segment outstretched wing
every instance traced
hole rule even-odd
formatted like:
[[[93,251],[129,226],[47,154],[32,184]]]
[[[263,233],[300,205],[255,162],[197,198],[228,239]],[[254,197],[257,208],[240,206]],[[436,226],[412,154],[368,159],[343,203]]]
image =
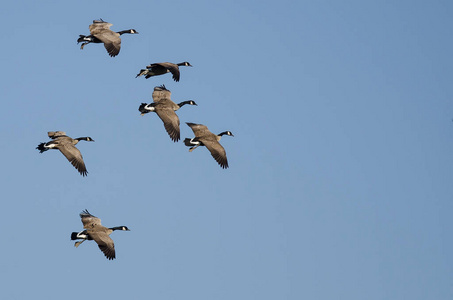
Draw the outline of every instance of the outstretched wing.
[[[61,136],[66,136],[66,132],[62,131],[49,131],[48,133],[48,137],[52,139],[54,139]]]
[[[94,21],[89,27],[90,33],[93,35],[95,35],[107,30],[110,30],[110,28],[113,24],[106,22]]]
[[[196,137],[202,136],[207,134],[210,133],[211,133],[207,127],[207,126],[200,124],[190,123],[186,123],[192,130],[194,133]]]
[[[179,82],[180,76],[179,66],[173,63],[165,62],[161,63],[154,63],[149,66],[155,67],[158,66],[159,68],[163,68],[167,70],[172,73],[173,77],[173,79],[177,82]]]
[[[106,232],[102,231],[96,231],[94,232],[89,232],[90,235],[93,239],[98,245],[99,249],[103,252],[107,259],[111,260],[115,259],[115,252],[114,243],[113,241]]]
[[[171,99],[171,91],[167,89],[166,89],[165,85],[160,85],[162,86],[156,86],[153,91],[152,96],[154,102],[158,102],[162,100],[163,99]]]
[[[83,159],[81,152],[72,144],[68,143],[64,143],[59,147],[58,148],[60,151],[68,160],[78,171],[82,176],[86,176],[88,173],[85,165]]]
[[[100,36],[95,36],[99,39],[104,43],[105,48],[111,57],[117,56],[119,54],[121,47],[121,38],[120,38],[118,33],[111,31],[110,32],[106,32]]]
[[[210,138],[204,138],[202,137],[198,139],[201,141],[210,152],[212,156],[217,162],[221,167],[225,169],[228,168],[228,163],[225,149],[223,147],[219,142],[214,140]]]
[[[157,109],[156,112],[159,117],[163,122],[166,130],[171,139],[175,142],[179,141],[180,137],[180,123],[179,119],[177,115],[173,109],[167,106],[165,106],[160,109]]]
[[[83,224],[85,229],[90,229],[96,226],[101,226],[101,219],[98,218],[89,213],[87,210],[85,210],[80,213],[81,220]]]

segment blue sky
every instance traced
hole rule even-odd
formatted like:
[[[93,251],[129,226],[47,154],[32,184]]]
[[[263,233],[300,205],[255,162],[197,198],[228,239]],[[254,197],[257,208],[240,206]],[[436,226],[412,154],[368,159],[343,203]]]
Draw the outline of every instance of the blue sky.
[[[0,85],[4,105],[0,113],[3,143],[2,201],[0,273],[1,299],[78,299],[82,297],[120,299],[449,299],[453,298],[452,256],[453,136],[452,73],[452,4],[448,1],[219,1],[111,1],[48,2],[20,1],[5,3],[0,12],[2,35]],[[141,102],[150,102],[153,87],[165,83],[175,101],[194,99],[199,106],[185,106],[179,112],[182,139],[194,135],[185,122],[206,124],[215,134],[229,129],[235,136],[221,138],[227,152],[230,168],[223,171],[202,146],[190,154],[182,142],[172,143],[155,113],[141,117],[137,109]],[[132,231],[113,233],[118,259],[108,262],[93,241],[74,248],[69,233],[83,229],[78,214],[84,209],[101,218],[105,227],[127,225]],[[89,174],[85,179],[56,150],[40,154],[34,147],[47,140],[47,131],[63,130],[72,137],[91,136],[95,143],[79,143]],[[137,29],[139,35],[123,35],[120,55],[110,58],[102,45],[90,44],[82,51],[76,41],[79,34],[89,34],[88,26],[99,17],[113,24],[112,30]],[[134,77],[139,70],[151,62],[190,62],[194,68],[181,68],[181,82],[175,83],[169,75],[147,79]]]

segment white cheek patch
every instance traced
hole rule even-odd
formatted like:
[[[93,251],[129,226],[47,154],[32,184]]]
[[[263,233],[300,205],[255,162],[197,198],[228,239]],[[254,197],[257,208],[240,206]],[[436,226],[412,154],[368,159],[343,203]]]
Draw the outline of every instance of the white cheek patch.
[[[155,111],[155,107],[153,106],[149,106],[147,105],[143,108],[152,112]]]
[[[87,239],[88,236],[86,234],[78,233],[77,236],[77,238],[82,239]]]

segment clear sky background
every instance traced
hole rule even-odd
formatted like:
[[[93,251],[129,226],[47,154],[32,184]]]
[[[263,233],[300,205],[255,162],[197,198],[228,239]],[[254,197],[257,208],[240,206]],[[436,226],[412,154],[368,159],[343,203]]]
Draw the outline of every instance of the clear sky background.
[[[453,171],[452,1],[104,1],[10,1],[3,3],[0,13],[2,33],[0,84],[2,103],[0,114],[2,141],[2,204],[0,262],[0,299],[196,299],[348,299],[453,299],[452,239]],[[150,102],[154,86],[165,84],[177,102],[193,98],[199,106],[186,106],[177,112],[181,120],[181,138],[194,136],[184,122],[205,123],[215,134],[230,129],[235,137],[224,136],[221,141],[227,152],[230,168],[223,171],[203,146],[190,153],[182,142],[172,143],[156,114],[138,115],[139,103]],[[74,248],[69,233],[83,229],[78,215],[84,209],[101,218],[104,226],[128,225],[130,232],[113,232],[118,259],[108,262],[93,241]],[[47,140],[47,131],[64,130],[70,137],[91,136],[96,142],[79,142],[89,174],[83,179],[57,150],[40,154],[34,147]],[[137,29],[139,35],[123,35],[120,55],[112,59],[101,44],[89,44],[82,51],[76,41],[79,34],[89,34],[88,26],[98,17],[114,24],[112,30]],[[175,84],[170,75],[150,78],[134,78],[139,70],[152,62],[190,62],[194,68],[181,68],[181,81]]]

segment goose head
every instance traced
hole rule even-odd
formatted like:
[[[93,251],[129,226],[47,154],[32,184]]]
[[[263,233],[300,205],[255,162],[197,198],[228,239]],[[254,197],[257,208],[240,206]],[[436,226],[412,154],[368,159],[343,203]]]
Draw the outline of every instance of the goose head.
[[[82,140],[91,142],[95,142],[93,141],[95,140],[90,137],[81,137],[74,139],[79,141]]]
[[[187,100],[189,101],[184,101],[178,104],[179,107],[183,107],[182,106],[187,104],[189,105],[193,105],[197,106],[196,102],[192,100]]]
[[[117,32],[117,33],[121,35],[126,33],[131,34],[139,34],[137,33],[139,32],[134,29],[127,29],[129,30],[125,30]]]
[[[188,66],[192,67],[192,66],[189,62],[186,61],[184,62],[176,64],[179,66]]]
[[[116,227],[112,227],[108,229],[111,229],[113,231],[119,230],[124,231],[130,231],[127,226],[118,226]]]
[[[226,135],[230,136],[234,136],[231,131],[225,131],[217,135],[220,136]]]

